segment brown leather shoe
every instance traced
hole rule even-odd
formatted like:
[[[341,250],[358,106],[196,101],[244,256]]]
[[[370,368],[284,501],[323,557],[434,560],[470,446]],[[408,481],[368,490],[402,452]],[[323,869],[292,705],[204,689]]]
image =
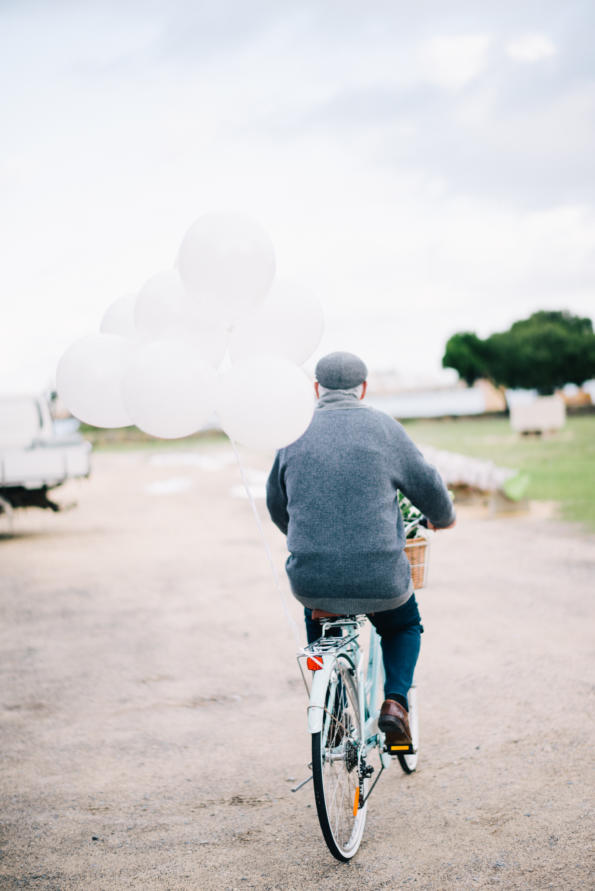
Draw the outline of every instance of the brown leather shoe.
[[[379,729],[386,734],[386,741],[387,747],[399,745],[410,745],[412,741],[407,712],[401,704],[391,699],[386,699],[382,705],[378,722]]]

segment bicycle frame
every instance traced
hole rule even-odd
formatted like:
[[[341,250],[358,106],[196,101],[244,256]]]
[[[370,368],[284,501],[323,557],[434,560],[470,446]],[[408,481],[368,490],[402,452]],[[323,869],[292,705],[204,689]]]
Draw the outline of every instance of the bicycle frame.
[[[298,653],[298,663],[309,695],[308,716],[308,730],[312,734],[328,730],[325,726],[325,698],[336,660],[340,656],[347,660],[354,670],[356,687],[359,692],[358,703],[360,725],[363,729],[362,738],[362,755],[366,755],[374,748],[381,748],[378,727],[378,692],[384,680],[384,673],[379,636],[372,626],[370,636],[370,644],[366,670],[364,670],[365,654],[359,643],[359,629],[365,622],[365,617],[360,616],[353,619],[343,618],[322,623],[322,637]],[[300,660],[307,657],[322,661],[322,667],[312,673],[312,683],[309,689]],[[326,630],[332,627],[341,627],[348,633],[343,637],[324,637]],[[390,755],[380,750],[380,758],[384,769],[392,762]],[[331,695],[335,692],[331,683]]]

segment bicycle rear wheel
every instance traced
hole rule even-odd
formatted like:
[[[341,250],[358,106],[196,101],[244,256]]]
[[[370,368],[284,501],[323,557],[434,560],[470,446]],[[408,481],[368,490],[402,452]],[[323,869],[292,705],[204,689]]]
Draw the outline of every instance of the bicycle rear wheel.
[[[417,689],[414,684],[410,689],[408,695],[408,709],[409,723],[412,739],[413,754],[398,753],[398,759],[401,767],[405,773],[410,774],[416,770],[418,757],[419,743],[419,719]]]
[[[366,817],[367,805],[359,806],[360,797],[365,798],[365,781],[360,780],[359,766],[361,743],[361,727],[359,715],[357,690],[354,684],[352,666],[346,658],[339,656],[336,660],[330,676],[326,696],[322,730],[312,735],[312,759],[313,781],[318,817],[324,838],[331,853],[340,861],[349,861],[358,850],[362,838]]]

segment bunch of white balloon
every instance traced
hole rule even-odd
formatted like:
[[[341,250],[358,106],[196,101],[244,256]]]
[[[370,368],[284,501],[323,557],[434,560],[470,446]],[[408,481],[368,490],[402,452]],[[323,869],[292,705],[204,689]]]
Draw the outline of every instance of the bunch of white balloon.
[[[299,438],[310,422],[314,405],[313,386],[300,366],[314,352],[322,336],[324,324],[321,302],[295,284],[275,279],[275,255],[271,240],[261,226],[248,218],[227,214],[208,214],[199,218],[183,237],[175,268],[155,275],[136,294],[119,298],[104,313],[99,333],[89,335],[72,344],[63,355],[57,368],[57,390],[74,416],[94,426],[117,427],[134,424],[151,435],[164,438],[182,437],[199,431],[217,412],[222,429],[235,441],[253,448],[279,448]]]

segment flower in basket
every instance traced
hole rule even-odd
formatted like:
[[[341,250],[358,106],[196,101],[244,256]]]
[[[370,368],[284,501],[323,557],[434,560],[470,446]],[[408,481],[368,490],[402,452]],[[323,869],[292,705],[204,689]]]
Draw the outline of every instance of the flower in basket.
[[[411,501],[399,490],[398,495],[399,505],[405,526],[408,527],[406,536],[408,540],[414,538],[419,534],[419,524],[423,517],[423,513],[411,503]]]

